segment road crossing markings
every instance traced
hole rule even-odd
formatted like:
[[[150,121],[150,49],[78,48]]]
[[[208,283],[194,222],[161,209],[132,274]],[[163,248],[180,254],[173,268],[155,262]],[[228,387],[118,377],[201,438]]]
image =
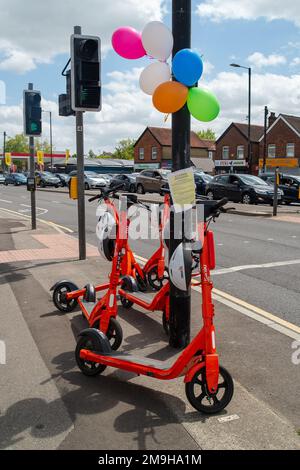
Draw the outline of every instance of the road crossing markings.
[[[9,203],[7,204],[12,204],[12,201],[7,200],[3,199],[0,199],[0,202]]]

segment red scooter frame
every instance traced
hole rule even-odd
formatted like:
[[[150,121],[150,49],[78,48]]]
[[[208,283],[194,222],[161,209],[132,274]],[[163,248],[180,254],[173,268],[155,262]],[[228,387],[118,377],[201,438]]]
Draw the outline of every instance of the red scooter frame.
[[[210,278],[210,268],[211,260],[214,260],[214,253],[209,253],[213,249],[212,236],[208,234],[207,223],[205,223],[203,245],[200,255],[200,269],[202,297],[202,309],[203,327],[193,340],[184,350],[172,366],[167,366],[162,362],[147,358],[140,358],[124,353],[115,353],[109,350],[106,338],[99,331],[92,329],[85,330],[81,333],[76,350],[76,356],[77,364],[84,374],[91,376],[99,374],[108,366],[163,380],[170,380],[183,375],[186,386],[186,394],[189,401],[194,408],[205,413],[216,413],[225,408],[232,398],[233,392],[233,382],[229,373],[223,368],[219,366],[219,358],[216,350],[215,329],[213,322],[214,312],[214,306],[212,300],[212,291],[213,285]],[[214,201],[208,201],[203,203],[210,208],[209,216],[216,217],[220,214],[219,210],[226,204],[227,198],[218,202]],[[201,387],[201,395],[194,391],[196,387]],[[219,392],[225,390],[221,397],[218,396]],[[204,398],[208,403],[203,403]]]

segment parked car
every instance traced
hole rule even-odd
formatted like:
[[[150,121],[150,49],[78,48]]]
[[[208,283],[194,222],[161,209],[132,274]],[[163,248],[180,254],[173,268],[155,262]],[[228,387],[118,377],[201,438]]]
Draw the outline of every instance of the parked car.
[[[264,202],[273,205],[274,195],[274,189],[263,180],[257,176],[242,174],[226,174],[215,176],[210,183],[207,184],[206,193],[209,199],[220,199],[226,196],[230,201],[237,202],[241,202],[245,204],[256,204],[260,202]],[[278,200],[282,199],[283,193],[279,188],[278,195]]]
[[[16,186],[22,185],[26,185],[27,183],[27,178],[21,173],[12,173],[6,175],[4,183],[6,185],[12,184]]]
[[[136,178],[136,186],[138,194],[143,194],[146,192],[161,193],[161,188],[166,185],[167,181],[167,177],[170,172],[170,170],[157,169],[159,170],[143,170]]]
[[[300,202],[300,176],[284,174],[280,174],[280,182],[279,187],[282,192],[283,190],[283,195],[282,200],[287,204],[294,202]],[[270,185],[274,186],[275,178],[275,173],[263,173],[259,176]]]
[[[5,184],[5,179],[6,179],[4,174],[2,173],[0,173],[0,184]]]
[[[84,185],[86,190],[92,189],[95,188],[100,188],[106,186],[106,180],[100,175],[95,172],[91,171],[85,171],[84,174]],[[77,171],[75,170],[71,172],[70,172],[68,176],[68,184],[70,184],[70,180],[72,176],[77,176]]]
[[[206,193],[206,189],[208,184],[212,181],[213,177],[207,174],[198,172],[195,172],[194,176],[196,189],[196,194],[199,195],[205,195]]]
[[[114,175],[110,182],[109,186],[112,187],[116,186],[120,184],[123,184],[123,188],[124,190],[132,193],[136,192],[136,177],[130,174],[122,174],[118,175]]]
[[[60,179],[50,172],[45,171],[45,172],[36,171],[35,174],[36,180],[36,184],[41,187],[43,188],[48,186],[53,187],[57,187],[61,186],[61,182]]]
[[[55,175],[54,176],[58,178],[62,184],[60,185],[64,187],[68,185],[68,175],[64,173],[55,173]]]

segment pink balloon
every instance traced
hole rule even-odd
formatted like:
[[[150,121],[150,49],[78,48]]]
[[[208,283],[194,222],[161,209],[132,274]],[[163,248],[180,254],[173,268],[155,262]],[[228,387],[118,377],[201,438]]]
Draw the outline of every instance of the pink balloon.
[[[129,59],[137,59],[142,57],[146,55],[146,52],[142,44],[141,35],[138,31],[131,27],[121,27],[114,32],[112,38],[112,45],[114,49],[118,54],[124,58]]]

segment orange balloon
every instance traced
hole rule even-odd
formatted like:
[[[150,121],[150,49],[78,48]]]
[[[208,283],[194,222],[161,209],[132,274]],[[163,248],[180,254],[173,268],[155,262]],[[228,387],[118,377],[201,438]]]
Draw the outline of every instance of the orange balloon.
[[[174,81],[169,81],[161,84],[157,87],[153,95],[153,104],[156,109],[161,112],[167,114],[176,112],[182,108],[185,104],[187,100],[188,94],[188,88],[184,85],[178,82]]]

